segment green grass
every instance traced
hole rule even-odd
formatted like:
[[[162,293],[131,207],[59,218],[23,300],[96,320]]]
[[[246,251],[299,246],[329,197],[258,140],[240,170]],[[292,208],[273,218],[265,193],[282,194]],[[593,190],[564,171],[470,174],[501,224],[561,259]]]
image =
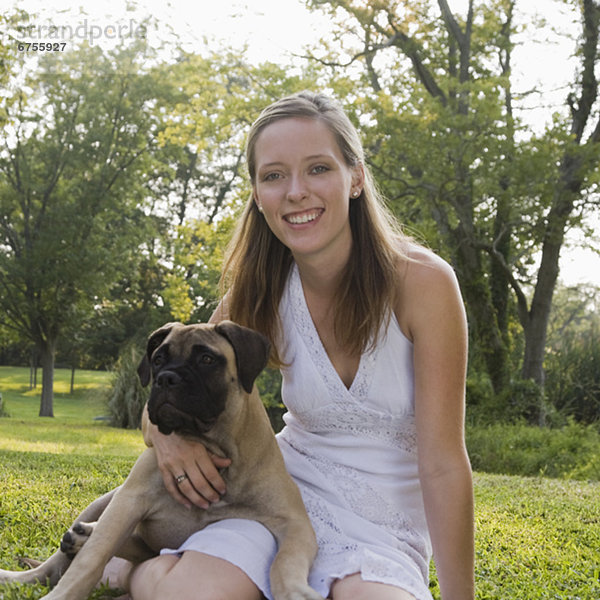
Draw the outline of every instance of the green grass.
[[[43,558],[52,552],[65,529],[79,512],[94,498],[122,482],[143,446],[140,432],[113,429],[92,419],[103,412],[101,397],[106,375],[79,373],[79,383],[73,397],[68,396],[68,387],[56,397],[55,419],[37,418],[38,399],[26,389],[15,370],[0,368],[0,386],[11,418],[0,418],[0,568],[18,568],[16,556]],[[476,521],[476,558],[477,600],[594,600],[600,598],[600,483],[555,478],[511,476],[476,472],[475,477]],[[0,586],[0,600],[36,600],[45,594],[44,586]],[[526,433],[521,430],[499,430],[497,434],[510,439],[502,447],[516,444]],[[432,592],[437,600],[439,595],[433,568]],[[108,596],[99,590],[90,597],[97,600]],[[548,439],[535,444],[547,445]]]
[[[600,484],[566,481],[555,479],[492,475],[478,473],[475,478],[476,518],[476,570],[477,600],[515,599],[524,600],[594,600],[600,598]]]

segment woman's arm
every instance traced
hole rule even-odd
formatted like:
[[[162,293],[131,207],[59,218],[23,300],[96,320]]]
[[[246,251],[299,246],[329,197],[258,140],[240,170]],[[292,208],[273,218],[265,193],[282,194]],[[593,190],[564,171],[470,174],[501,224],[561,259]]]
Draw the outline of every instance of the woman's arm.
[[[147,407],[145,406],[142,417],[142,430],[146,444],[155,448],[159,468],[161,472],[165,486],[174,499],[188,507],[195,505],[201,508],[208,508],[211,503],[217,502],[226,490],[225,484],[219,473],[218,469],[227,467],[231,463],[230,459],[217,456],[211,453],[199,442],[179,436],[175,432],[168,435],[161,434],[157,427],[150,422],[148,415]],[[209,322],[218,322],[225,318],[222,304],[219,304]],[[176,478],[185,474],[187,478],[177,485]]]
[[[467,354],[467,329],[465,312],[455,275],[449,265],[431,253],[419,250],[413,255],[417,262],[410,262],[405,270],[397,312],[401,317],[401,326],[414,343],[415,401],[419,469],[428,524],[432,542],[435,562],[443,600],[472,600],[474,596],[474,526],[472,474],[464,440],[465,386]]]

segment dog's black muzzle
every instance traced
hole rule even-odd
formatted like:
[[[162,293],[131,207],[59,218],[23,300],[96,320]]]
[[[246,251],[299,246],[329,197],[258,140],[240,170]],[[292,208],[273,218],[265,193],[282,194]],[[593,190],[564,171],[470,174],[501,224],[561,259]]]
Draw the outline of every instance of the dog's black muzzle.
[[[207,384],[184,367],[180,369],[164,368],[155,374],[148,406],[149,420],[157,426],[160,432],[167,435],[173,432],[191,435],[200,435],[206,433],[213,427],[224,407],[219,398],[215,398],[207,388]]]

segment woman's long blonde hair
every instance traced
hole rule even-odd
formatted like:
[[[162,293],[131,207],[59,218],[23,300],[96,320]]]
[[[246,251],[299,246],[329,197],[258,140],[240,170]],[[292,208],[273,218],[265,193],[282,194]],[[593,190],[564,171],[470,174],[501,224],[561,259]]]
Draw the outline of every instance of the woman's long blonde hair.
[[[399,260],[406,259],[407,236],[401,233],[400,227],[385,205],[364,162],[364,153],[357,131],[341,107],[326,95],[304,91],[279,100],[264,109],[252,126],[247,139],[246,156],[250,179],[254,185],[256,173],[255,145],[264,128],[278,120],[297,117],[318,119],[327,125],[334,135],[348,167],[363,164],[365,175],[364,187],[359,197],[350,199],[349,217],[353,241],[350,257],[341,278],[334,308],[334,329],[337,342],[352,355],[360,354],[375,345],[380,328],[387,322],[395,305]],[[221,292],[226,297],[225,312],[233,321],[264,333],[273,343],[272,365],[280,367],[282,363],[276,349],[280,331],[278,308],[293,260],[290,250],[279,241],[269,228],[251,196],[238,223],[227,251],[221,281]]]

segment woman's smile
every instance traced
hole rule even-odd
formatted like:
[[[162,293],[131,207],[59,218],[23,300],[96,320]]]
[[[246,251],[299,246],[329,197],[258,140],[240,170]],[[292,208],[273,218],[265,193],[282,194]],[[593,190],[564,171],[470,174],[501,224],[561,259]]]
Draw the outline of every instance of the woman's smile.
[[[285,221],[293,225],[302,225],[315,222],[323,213],[325,209],[313,209],[305,211],[297,212],[288,214],[283,217]]]

